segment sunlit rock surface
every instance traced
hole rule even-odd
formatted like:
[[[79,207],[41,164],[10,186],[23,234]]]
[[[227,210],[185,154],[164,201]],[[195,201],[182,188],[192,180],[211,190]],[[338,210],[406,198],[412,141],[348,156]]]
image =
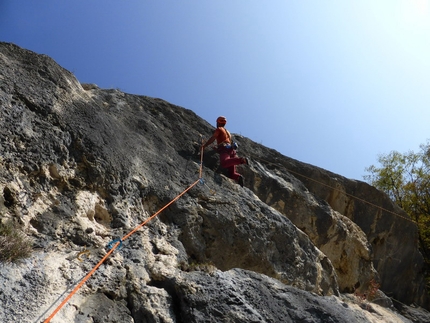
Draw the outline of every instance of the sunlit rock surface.
[[[428,301],[422,271],[422,258],[417,247],[417,229],[413,223],[391,213],[407,216],[394,206],[385,195],[364,183],[347,179],[314,166],[304,164],[240,136],[235,136],[241,155],[250,157],[251,166],[239,166],[246,179],[244,189],[224,176],[216,154],[208,148],[204,154],[203,179],[176,202],[123,242],[120,249],[115,251],[54,317],[52,322],[420,322],[430,321]],[[0,218],[2,222],[15,222],[33,242],[34,251],[31,257],[14,264],[6,263],[0,265],[0,322],[38,322],[46,319],[79,282],[105,255],[111,242],[126,235],[199,179],[201,136],[209,138],[214,128],[191,111],[155,98],[127,94],[117,90],[103,90],[92,84],[81,84],[73,75],[49,58],[7,43],[0,43],[0,193]]]

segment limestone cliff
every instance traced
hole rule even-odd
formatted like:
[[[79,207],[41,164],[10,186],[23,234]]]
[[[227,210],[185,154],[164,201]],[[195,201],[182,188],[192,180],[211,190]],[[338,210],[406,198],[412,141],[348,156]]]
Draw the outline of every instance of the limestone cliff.
[[[346,322],[417,322],[429,320],[428,304],[422,270],[422,258],[418,250],[416,226],[380,192],[364,183],[347,179],[314,166],[304,164],[242,137],[236,136],[241,155],[249,156],[253,164],[240,170],[246,177],[245,188],[240,187],[224,176],[215,153],[208,149],[204,155],[202,181],[124,242],[55,316],[51,322]],[[49,58],[7,43],[0,43],[0,193],[0,221],[17,223],[34,244],[32,256],[18,263],[3,263],[0,268],[0,322],[42,322],[105,254],[109,243],[124,236],[156,212],[199,178],[199,148],[201,136],[208,137],[214,128],[191,111],[155,98],[127,94],[117,90],[103,90],[94,85],[80,84],[76,78]]]

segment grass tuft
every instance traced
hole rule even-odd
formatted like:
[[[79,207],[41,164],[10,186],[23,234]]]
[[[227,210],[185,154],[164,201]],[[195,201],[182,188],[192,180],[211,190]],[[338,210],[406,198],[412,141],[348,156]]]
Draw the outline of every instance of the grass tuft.
[[[4,224],[0,222],[0,262],[16,262],[21,259],[27,258],[31,255],[32,251],[32,244],[30,240],[17,226],[10,223]]]

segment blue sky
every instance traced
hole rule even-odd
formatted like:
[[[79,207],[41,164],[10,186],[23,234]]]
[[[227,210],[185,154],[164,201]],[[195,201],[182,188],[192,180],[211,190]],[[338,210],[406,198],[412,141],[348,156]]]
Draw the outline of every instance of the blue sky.
[[[79,0],[69,1],[47,0],[0,0],[0,39],[51,57],[71,72],[83,83],[95,83],[102,88],[116,88],[128,93],[157,97],[191,110],[212,124],[220,114],[228,118],[227,128],[295,159],[321,167],[349,178],[362,180],[366,167],[377,163],[377,155],[396,150],[401,152],[414,151],[429,139],[430,101],[430,2],[426,0],[326,0],[273,0],[269,1],[245,0],[214,1],[190,0]]]

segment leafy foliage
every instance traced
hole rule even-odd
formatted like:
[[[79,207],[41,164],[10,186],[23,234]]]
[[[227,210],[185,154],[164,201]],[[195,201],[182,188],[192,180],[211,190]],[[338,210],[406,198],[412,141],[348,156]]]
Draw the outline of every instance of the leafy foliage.
[[[24,233],[13,224],[2,224],[0,221],[0,262],[15,262],[21,259],[26,258],[30,256],[32,251],[32,246],[31,242]]]
[[[410,151],[403,154],[393,151],[386,155],[382,155],[378,156],[379,168],[373,165],[365,169],[370,174],[363,177],[367,182],[388,194],[390,198],[410,216],[418,225],[420,248],[427,264],[427,268],[430,268],[430,141],[426,141],[428,143],[420,145],[420,150],[417,152]]]
[[[361,292],[357,290],[354,292],[354,296],[358,299],[359,302],[370,302],[374,301],[378,299],[377,297],[379,290],[380,284],[373,279],[368,283],[368,285],[367,289],[363,292]],[[365,308],[370,311],[370,307],[368,303]]]

